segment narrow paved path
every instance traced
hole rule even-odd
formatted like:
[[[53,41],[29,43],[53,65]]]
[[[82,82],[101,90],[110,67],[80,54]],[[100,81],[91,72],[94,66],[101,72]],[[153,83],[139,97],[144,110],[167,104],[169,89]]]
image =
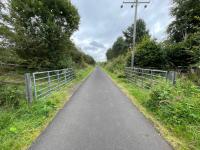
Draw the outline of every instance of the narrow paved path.
[[[131,103],[127,97],[115,86],[105,73],[104,73],[98,68],[97,68],[72,97],[70,101],[58,114],[53,121],[30,148],[32,150],[170,150],[172,149],[156,131],[151,123],[146,119],[143,116]]]

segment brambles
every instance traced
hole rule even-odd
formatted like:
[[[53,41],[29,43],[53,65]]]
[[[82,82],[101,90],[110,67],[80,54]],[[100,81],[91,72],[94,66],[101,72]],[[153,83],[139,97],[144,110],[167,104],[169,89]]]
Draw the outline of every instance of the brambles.
[[[0,85],[0,106],[3,106],[15,108],[19,106],[20,102],[23,98],[23,93],[19,88],[18,86],[14,85]]]

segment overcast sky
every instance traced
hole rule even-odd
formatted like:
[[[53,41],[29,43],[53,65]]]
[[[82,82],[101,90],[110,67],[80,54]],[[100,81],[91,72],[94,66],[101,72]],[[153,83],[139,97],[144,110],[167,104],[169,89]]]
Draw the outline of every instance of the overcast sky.
[[[94,57],[96,61],[105,61],[106,59],[105,54],[108,48],[110,48],[117,37],[122,35],[122,31],[124,30],[133,23],[134,9],[131,8],[130,5],[125,5],[123,9],[120,8],[123,0],[72,0],[72,2],[77,8],[81,17],[81,20],[79,30],[74,34],[72,38],[76,45],[82,49],[86,53]],[[171,0],[151,0],[151,2],[145,10],[143,4],[139,5],[138,18],[144,19],[146,23],[151,35],[161,41],[167,38],[166,30],[167,26],[171,22],[172,18],[170,16],[169,12],[171,4]]]

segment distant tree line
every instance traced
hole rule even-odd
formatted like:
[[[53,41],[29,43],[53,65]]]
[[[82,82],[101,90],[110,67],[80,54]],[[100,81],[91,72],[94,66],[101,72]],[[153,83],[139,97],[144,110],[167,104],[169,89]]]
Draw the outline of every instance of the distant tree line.
[[[133,35],[134,23],[132,26],[128,27],[126,31],[123,32],[123,38],[122,36],[118,38],[117,38],[116,42],[114,42],[113,46],[107,51],[106,55],[108,60],[112,60],[114,58],[118,57],[120,55],[124,54],[128,52],[132,46],[133,40]],[[144,37],[149,36],[149,32],[146,28],[146,24],[145,24],[144,20],[140,19],[138,20],[137,21],[137,26],[138,26],[136,34],[136,43],[140,43]]]
[[[79,28],[80,17],[76,8],[72,4],[69,0],[29,0],[23,1],[15,0],[11,0],[6,4],[0,3],[0,54],[8,54],[0,58],[4,60],[15,57],[21,61],[31,66],[38,67],[64,68],[73,65],[78,65],[80,66],[86,63],[91,64],[95,63],[94,59],[90,56],[85,54],[77,49],[74,43],[70,39],[72,35]],[[16,61],[11,59],[10,61]]]
[[[200,4],[199,0],[186,0],[188,1],[173,0],[173,5],[171,9],[171,14],[175,19],[168,27],[167,31],[168,35],[168,39],[162,42],[158,42],[150,36],[145,23],[142,19],[137,20],[137,28],[136,37],[137,49],[135,55],[135,65],[140,67],[169,68],[176,68],[179,66],[189,66],[197,64],[200,62]],[[127,63],[130,67],[131,58],[130,49],[131,45],[134,26],[132,24],[127,30],[123,32],[123,37],[119,37],[113,45],[113,47],[108,50],[106,55],[107,55],[108,62],[121,55],[128,54]]]

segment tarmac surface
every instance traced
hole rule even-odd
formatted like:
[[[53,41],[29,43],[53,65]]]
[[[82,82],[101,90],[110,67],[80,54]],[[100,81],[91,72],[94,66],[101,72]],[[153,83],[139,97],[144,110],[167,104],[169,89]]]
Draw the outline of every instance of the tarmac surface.
[[[62,110],[58,113],[54,119],[45,130],[31,146],[29,150],[172,150],[171,146],[162,138],[152,125],[137,109],[130,101],[101,69],[97,67],[89,77],[83,83],[74,94]]]

